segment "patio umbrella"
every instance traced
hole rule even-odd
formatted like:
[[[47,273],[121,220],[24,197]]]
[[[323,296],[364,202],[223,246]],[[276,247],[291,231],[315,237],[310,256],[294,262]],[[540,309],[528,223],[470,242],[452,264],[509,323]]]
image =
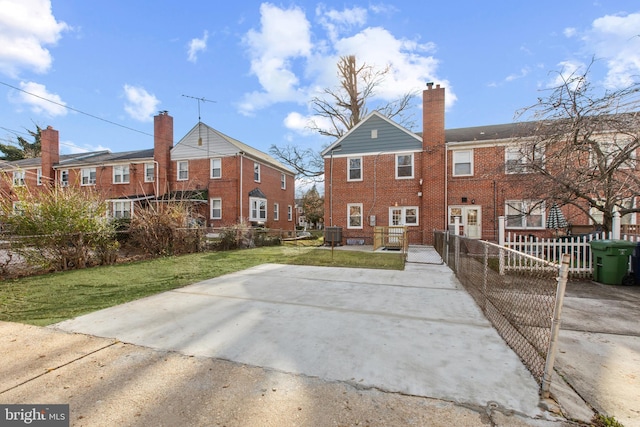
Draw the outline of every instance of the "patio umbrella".
[[[557,203],[553,203],[549,211],[549,214],[547,218],[546,227],[549,229],[555,229],[557,234],[557,229],[559,229],[568,227],[568,223],[563,214],[560,208]]]

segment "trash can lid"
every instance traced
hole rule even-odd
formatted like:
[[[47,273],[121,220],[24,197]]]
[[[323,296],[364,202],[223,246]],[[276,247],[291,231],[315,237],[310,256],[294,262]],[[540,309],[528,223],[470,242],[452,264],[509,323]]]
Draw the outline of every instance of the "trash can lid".
[[[627,249],[636,247],[637,243],[625,240],[615,239],[604,239],[602,240],[594,240],[589,242],[591,247],[597,249],[603,250],[609,248],[623,248]]]

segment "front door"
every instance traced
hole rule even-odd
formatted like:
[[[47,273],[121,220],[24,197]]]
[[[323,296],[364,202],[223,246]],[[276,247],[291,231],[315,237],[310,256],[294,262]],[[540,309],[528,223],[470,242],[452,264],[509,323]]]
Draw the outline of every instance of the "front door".
[[[482,234],[481,223],[481,207],[474,205],[463,205],[459,206],[449,206],[449,223],[450,227],[453,227],[455,223],[455,218],[457,215],[460,219],[461,229],[461,235],[475,239],[480,239]]]

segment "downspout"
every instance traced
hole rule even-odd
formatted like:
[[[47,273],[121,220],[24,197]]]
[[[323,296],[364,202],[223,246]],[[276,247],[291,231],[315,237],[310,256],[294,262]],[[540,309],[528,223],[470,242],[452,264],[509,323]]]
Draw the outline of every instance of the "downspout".
[[[444,149],[445,157],[444,180],[444,213],[445,217],[444,228],[445,232],[449,227],[448,202],[448,146],[445,140]]]
[[[243,218],[244,218],[243,213],[243,196],[242,198],[243,190],[243,164],[244,152],[241,151],[239,154],[240,154],[240,166],[239,171],[240,169],[239,186],[239,222],[242,222]]]
[[[333,190],[333,149],[331,150],[330,167],[330,226],[333,227],[333,196],[332,198]]]

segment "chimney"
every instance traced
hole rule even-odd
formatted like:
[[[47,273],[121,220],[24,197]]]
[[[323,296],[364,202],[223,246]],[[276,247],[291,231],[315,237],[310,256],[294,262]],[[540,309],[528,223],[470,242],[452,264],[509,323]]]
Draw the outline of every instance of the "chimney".
[[[427,83],[427,89],[423,91],[423,149],[422,176],[425,184],[422,188],[423,196],[422,200],[424,208],[422,210],[424,229],[429,230],[435,229],[442,230],[446,229],[447,224],[446,167],[446,158],[447,154],[445,136],[445,90],[438,85],[434,87],[433,83]],[[429,236],[426,243],[431,244]]]
[[[170,150],[173,146],[173,117],[169,115],[167,111],[160,111],[158,115],[154,116],[154,159],[157,163],[156,166],[156,178],[158,181],[158,190],[160,194],[155,195],[158,197],[164,194],[169,190],[168,181],[171,162]]]
[[[434,87],[432,82],[427,83],[427,89],[423,91],[423,147],[426,151],[430,147],[444,146],[445,140],[445,90],[439,84]]]
[[[54,166],[59,163],[59,132],[50,126],[49,126],[41,131],[41,158],[42,182],[51,185],[55,183],[55,175]]]

